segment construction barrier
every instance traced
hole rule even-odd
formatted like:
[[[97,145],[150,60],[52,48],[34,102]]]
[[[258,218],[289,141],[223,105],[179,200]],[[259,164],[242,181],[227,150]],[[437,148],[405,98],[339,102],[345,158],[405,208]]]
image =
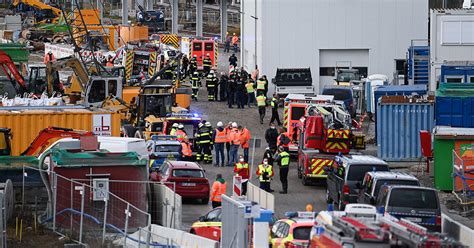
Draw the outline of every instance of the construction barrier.
[[[249,201],[253,201],[259,203],[262,208],[267,209],[274,211],[275,211],[275,202],[274,195],[270,193],[263,190],[249,182],[247,184],[247,198]]]
[[[474,229],[462,224],[458,221],[454,220],[454,217],[448,216],[447,214],[443,213],[441,214],[442,222],[442,232],[447,234],[465,245],[470,248],[474,248]],[[464,219],[467,223],[469,220],[465,218],[459,216],[458,218]]]
[[[220,244],[216,241],[212,240],[199,236],[195,235],[176,229],[164,227],[158,225],[152,224],[151,227],[151,231],[149,231],[142,229],[128,236],[129,237],[126,244],[128,248],[147,247],[144,244],[149,235],[151,247],[159,247],[157,244],[163,245],[160,247],[170,247],[193,248],[218,248]],[[118,240],[117,244],[122,244],[124,241]]]
[[[152,209],[154,213],[158,213],[153,217],[153,223],[157,223],[163,226],[172,228],[181,229],[182,223],[182,200],[181,196],[175,193],[170,187],[160,184],[152,184],[152,195],[153,203]]]

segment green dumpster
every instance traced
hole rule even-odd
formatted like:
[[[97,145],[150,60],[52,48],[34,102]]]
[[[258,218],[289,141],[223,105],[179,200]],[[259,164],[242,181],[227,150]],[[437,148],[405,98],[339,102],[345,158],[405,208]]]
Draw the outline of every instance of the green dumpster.
[[[457,128],[442,126],[437,126],[434,131],[434,169],[435,187],[440,190],[447,191],[453,190],[453,156],[452,154],[454,149],[460,149],[467,145],[471,145],[474,144],[474,128]]]
[[[10,56],[14,63],[27,63],[29,59],[29,51],[26,47],[25,45],[17,43],[0,43],[0,50],[2,50]]]

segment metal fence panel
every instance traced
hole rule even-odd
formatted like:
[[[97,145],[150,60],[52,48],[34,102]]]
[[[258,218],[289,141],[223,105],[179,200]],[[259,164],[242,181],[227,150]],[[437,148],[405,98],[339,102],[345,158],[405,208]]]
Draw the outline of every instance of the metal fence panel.
[[[241,203],[225,195],[222,195],[222,212],[221,217],[222,221],[221,240],[221,248],[244,248],[248,247],[249,242],[249,220],[244,218],[245,212],[245,206]]]
[[[259,205],[263,208],[275,211],[275,204],[274,195],[259,188],[251,183],[247,183],[247,198],[249,201],[253,201],[259,203]]]

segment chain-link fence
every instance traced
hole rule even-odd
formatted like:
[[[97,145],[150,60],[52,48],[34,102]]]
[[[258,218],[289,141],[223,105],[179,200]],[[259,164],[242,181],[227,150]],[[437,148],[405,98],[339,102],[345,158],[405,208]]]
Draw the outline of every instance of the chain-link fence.
[[[128,234],[140,231],[150,230],[152,219],[149,209],[147,197],[148,182],[134,182],[110,181],[105,177],[94,177],[86,181],[69,179],[54,172],[24,166],[21,196],[23,210],[29,209],[38,217],[39,223],[46,225],[57,233],[81,244],[86,244],[91,247],[107,246],[113,244],[126,246],[126,242],[136,241],[143,247],[168,247],[167,243],[159,244],[151,241],[151,235],[149,231],[139,240]],[[34,197],[29,190],[28,185],[36,185],[36,194]],[[38,187],[38,182],[42,182],[42,187]],[[163,236],[162,240],[167,241]]]

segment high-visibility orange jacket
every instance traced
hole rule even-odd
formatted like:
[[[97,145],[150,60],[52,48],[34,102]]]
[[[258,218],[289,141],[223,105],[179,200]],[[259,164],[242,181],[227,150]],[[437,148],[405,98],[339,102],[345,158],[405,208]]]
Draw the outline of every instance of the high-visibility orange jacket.
[[[242,148],[249,148],[251,136],[250,132],[247,128],[243,128],[243,130],[241,132],[241,144]]]
[[[227,137],[227,133],[225,129],[221,131],[218,129],[216,129],[215,132],[215,138],[214,143],[226,143],[228,139]]]
[[[211,198],[211,201],[221,202],[222,200],[222,194],[225,194],[226,192],[226,182],[222,183],[218,181],[215,181],[212,186],[210,200]]]
[[[182,149],[182,153],[183,157],[190,157],[192,156],[192,152],[191,147],[189,142],[183,141],[181,143]]]
[[[234,128],[230,131],[229,136],[229,141],[231,145],[240,145],[241,143],[241,135],[240,131],[236,128]]]
[[[52,54],[47,53],[46,55],[45,53],[44,59],[44,63],[46,64],[51,61],[54,61],[55,59],[54,55],[51,53]]]

